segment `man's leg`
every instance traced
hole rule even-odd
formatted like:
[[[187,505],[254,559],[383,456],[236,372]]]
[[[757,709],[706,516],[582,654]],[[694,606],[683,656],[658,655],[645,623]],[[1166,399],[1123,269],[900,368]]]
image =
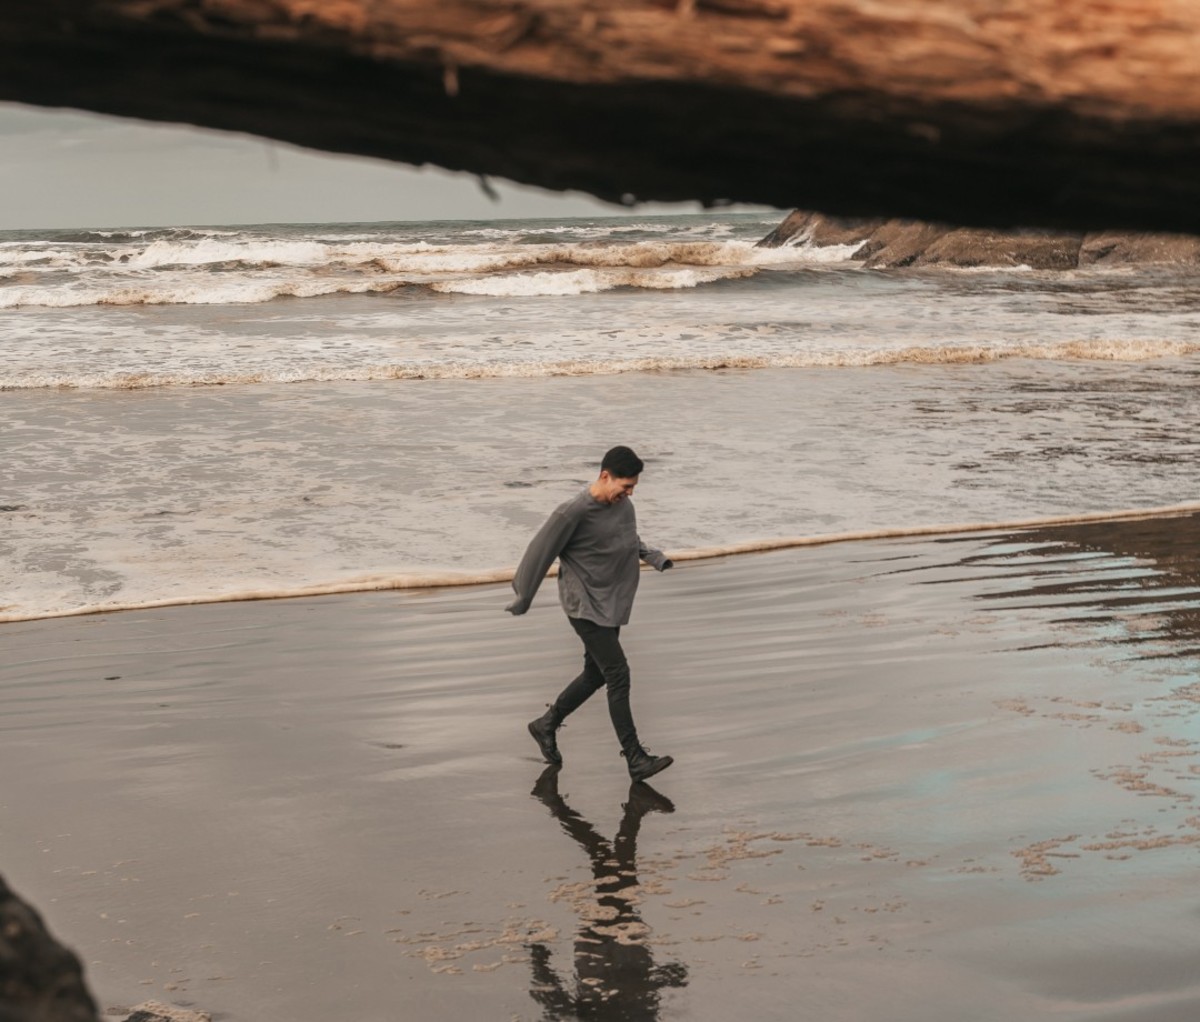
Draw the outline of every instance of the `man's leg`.
[[[674,760],[668,756],[652,756],[643,749],[639,741],[630,706],[630,673],[627,660],[619,641],[619,628],[602,626],[588,620],[571,618],[571,624],[583,641],[588,655],[603,677],[607,690],[610,717],[633,781],[641,781],[669,767]]]
[[[600,675],[601,683],[606,685],[609,711],[613,727],[622,749],[628,751],[638,745],[637,734],[631,711],[629,698],[631,677],[628,663],[619,640],[619,628],[602,626],[588,620],[571,618],[570,622],[584,644],[587,657]],[[574,682],[563,695],[570,693]]]
[[[562,765],[562,758],[557,746],[556,732],[566,717],[580,706],[605,683],[605,678],[585,644],[584,667],[582,672],[564,688],[542,717],[530,722],[528,729],[541,750],[545,760],[552,765]]]
[[[650,756],[640,745],[630,706],[630,673],[627,660],[619,641],[619,627],[606,627],[584,619],[569,618],[570,623],[583,642],[585,649],[584,671],[567,686],[542,717],[530,723],[529,729],[548,762],[559,766],[563,760],[557,748],[555,732],[563,719],[586,701],[602,684],[606,685],[610,717],[633,781],[643,780],[671,765],[673,758]]]
[[[605,684],[605,677],[585,642],[584,663],[583,671],[560,692],[553,705],[558,711],[560,718],[564,718],[577,709]],[[574,625],[576,619],[568,619]]]

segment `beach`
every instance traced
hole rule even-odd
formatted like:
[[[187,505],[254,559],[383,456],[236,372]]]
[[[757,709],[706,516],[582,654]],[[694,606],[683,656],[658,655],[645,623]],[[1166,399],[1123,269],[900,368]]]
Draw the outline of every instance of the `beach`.
[[[601,701],[583,707],[560,735],[566,767],[547,773],[523,724],[576,667],[577,647],[549,591],[522,620],[502,614],[508,589],[496,585],[147,610],[5,625],[9,679],[0,691],[0,765],[9,782],[0,803],[6,879],[41,909],[54,932],[79,952],[103,1011],[156,997],[232,1019],[718,1019],[730,1017],[1175,1020],[1193,1017],[1200,1000],[1189,951],[1196,911],[1189,894],[1199,841],[1200,744],[1194,737],[1198,518],[1186,517],[851,543],[698,562],[646,578],[627,636],[642,739],[677,762],[647,791],[629,787]]]
[[[0,409],[5,459],[0,485],[1,872],[80,957],[102,1012],[112,1018],[151,998],[235,1022],[770,1018],[1173,1022],[1194,1017],[1200,997],[1190,966],[1200,744],[1195,735],[1198,565],[1195,268],[1184,260],[1045,270],[1018,265],[867,268],[851,244],[757,246],[776,214],[716,212],[684,216],[0,231]],[[548,772],[525,726],[578,670],[579,648],[547,583],[527,617],[505,615],[513,567],[549,512],[595,478],[601,454],[626,443],[646,459],[636,496],[639,536],[677,561],[671,572],[645,575],[625,642],[641,739],[677,762],[650,785],[631,786],[601,699],[582,708],[559,734],[567,765]]]

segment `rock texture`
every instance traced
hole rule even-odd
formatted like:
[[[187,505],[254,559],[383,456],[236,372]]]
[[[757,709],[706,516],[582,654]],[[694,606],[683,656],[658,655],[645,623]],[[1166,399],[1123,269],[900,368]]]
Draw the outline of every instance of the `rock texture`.
[[[79,959],[50,935],[38,913],[15,894],[0,877],[0,1022],[97,1022],[96,1006],[84,983]]]
[[[800,244],[819,246],[858,245],[850,257],[870,268],[935,266],[984,267],[1027,266],[1036,269],[1059,270],[1098,265],[1200,264],[1200,236],[1122,231],[1085,232],[1020,229],[1006,231],[955,227],[921,221],[837,218],[798,210],[791,213],[778,228],[759,242],[763,248]]]
[[[1030,224],[1074,229],[1200,230],[1200,6],[1191,0],[519,0],[11,0],[0,7],[0,98],[241,130],[319,148],[491,174],[554,189],[580,189],[605,198],[732,200],[821,209],[850,216],[899,216],[994,227]]]
[[[212,1017],[208,1013],[166,1004],[158,1001],[147,1001],[135,1007],[123,1022],[212,1022]]]
[[[1189,235],[1173,235],[1103,231],[1086,235],[1081,248],[1080,265],[1116,265],[1140,263],[1191,263],[1200,264],[1200,237]]]

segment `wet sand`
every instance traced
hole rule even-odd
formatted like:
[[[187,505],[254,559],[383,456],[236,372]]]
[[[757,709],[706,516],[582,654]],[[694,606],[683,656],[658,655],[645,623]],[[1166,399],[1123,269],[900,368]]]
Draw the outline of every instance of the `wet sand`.
[[[231,1020],[638,1019],[810,1018],[998,1022],[1032,1018],[1159,1021],[1195,1018],[1200,1000],[1193,959],[1200,828],[1200,685],[1200,518],[1182,518],[791,550],[697,563],[646,577],[626,642],[634,668],[634,704],[645,743],[678,761],[649,788],[626,783],[602,701],[585,706],[561,733],[566,768],[546,773],[523,726],[576,670],[577,646],[547,587],[526,619],[504,615],[505,587],[362,594],[289,601],[176,608],[3,626],[7,667],[0,683],[1,871],[80,955],[103,1009],[160,997]]]

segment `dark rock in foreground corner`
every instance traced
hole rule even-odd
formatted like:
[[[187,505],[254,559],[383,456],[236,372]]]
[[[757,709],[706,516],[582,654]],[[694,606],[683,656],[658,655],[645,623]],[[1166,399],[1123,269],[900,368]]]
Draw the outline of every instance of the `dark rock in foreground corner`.
[[[84,982],[81,963],[76,955],[56,941],[48,931],[39,913],[15,894],[0,877],[0,1022],[98,1022],[96,1005]],[[148,1000],[130,1010],[120,1010],[124,1022],[212,1022],[210,1014]]]
[[[0,1022],[97,1022],[96,1005],[85,985],[79,959],[51,936],[37,911],[20,899],[0,877]]]
[[[849,258],[871,268],[940,266],[965,267],[1026,267],[1045,270],[1064,270],[1090,266],[1148,265],[1153,264],[1200,265],[1200,236],[1121,231],[1077,232],[1024,229],[998,230],[959,227],[911,220],[855,220],[797,210],[788,215],[781,225],[758,243],[760,247],[859,245]]]

